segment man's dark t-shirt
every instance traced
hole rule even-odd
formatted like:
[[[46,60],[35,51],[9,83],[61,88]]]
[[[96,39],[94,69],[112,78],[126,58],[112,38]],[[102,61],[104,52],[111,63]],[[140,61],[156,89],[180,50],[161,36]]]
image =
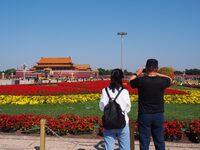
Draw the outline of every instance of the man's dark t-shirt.
[[[144,77],[139,77],[135,79],[130,81],[131,87],[134,88],[138,88],[139,102],[139,112],[140,114],[149,113],[160,113],[164,112],[164,90],[168,87],[170,86],[170,79],[165,77],[155,76],[142,76]]]

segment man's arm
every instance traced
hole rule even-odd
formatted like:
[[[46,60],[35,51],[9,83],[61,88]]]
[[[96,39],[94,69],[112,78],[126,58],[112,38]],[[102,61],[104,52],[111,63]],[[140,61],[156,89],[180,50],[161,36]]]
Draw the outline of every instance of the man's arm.
[[[157,73],[157,75],[162,77],[169,78],[171,83],[172,83],[172,78],[168,76],[163,74]]]
[[[143,73],[143,69],[145,68],[140,68],[136,71],[137,72],[133,74],[129,79],[129,84],[130,82],[130,81],[135,79]]]

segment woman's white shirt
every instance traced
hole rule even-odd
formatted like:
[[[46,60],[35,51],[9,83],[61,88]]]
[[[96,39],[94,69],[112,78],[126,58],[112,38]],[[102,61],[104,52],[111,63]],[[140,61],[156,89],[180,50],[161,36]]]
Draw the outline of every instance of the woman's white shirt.
[[[130,96],[128,90],[124,89],[123,89],[120,94],[116,100],[116,101],[120,106],[123,112],[124,110],[125,114],[125,118],[127,124],[129,121],[129,119],[127,113],[130,112],[131,107]],[[109,98],[106,92],[105,87],[102,91],[101,98],[99,103],[99,107],[101,111],[104,111],[104,107],[108,104],[109,100]],[[111,98],[114,99],[118,93],[118,90],[115,90],[115,92],[111,92],[113,91],[109,88],[107,88]]]

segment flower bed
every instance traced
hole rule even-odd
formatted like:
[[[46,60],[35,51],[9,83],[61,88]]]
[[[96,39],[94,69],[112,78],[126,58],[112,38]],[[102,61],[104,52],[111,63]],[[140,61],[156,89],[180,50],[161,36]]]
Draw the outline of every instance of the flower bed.
[[[82,89],[74,87],[66,87],[49,85],[45,86],[31,85],[7,85],[5,86],[0,86],[0,95],[27,95],[31,96],[38,95],[42,96],[51,95],[55,95],[72,94],[85,93],[87,92],[82,90]]]
[[[76,94],[74,95],[69,95],[51,96],[22,96],[4,95],[0,95],[0,104],[17,104],[21,105],[28,104],[54,104],[71,103],[75,103],[79,102],[83,103],[83,102],[99,100],[100,98],[100,94]]]
[[[108,86],[110,81],[106,80],[107,81],[101,80],[103,81],[97,81],[75,82],[66,82],[60,83],[57,85],[40,86],[36,85],[18,85],[0,86],[0,104],[45,104],[43,103],[53,104],[60,103],[58,104],[65,103],[71,103],[91,101],[99,100],[101,92],[104,87]],[[167,103],[190,104],[199,104],[200,102],[200,101],[199,97],[200,93],[199,91],[186,91],[169,88],[165,90],[165,102]],[[132,89],[128,84],[124,84],[125,88],[130,92],[132,102],[133,101],[137,101],[138,99],[137,93],[138,93],[137,89]]]
[[[186,131],[188,138],[192,141],[196,143],[200,143],[200,120],[194,119],[189,123],[189,126],[187,130]]]
[[[187,90],[187,93],[189,94],[185,95],[166,95],[164,96],[165,102],[166,103],[171,104],[175,103],[173,104],[200,104],[200,90]]]
[[[0,131],[3,132],[13,132],[19,130],[23,133],[28,133],[33,129],[37,129],[34,131],[38,134],[40,125],[40,120],[43,118],[47,120],[47,126],[55,132],[60,135],[75,134],[91,133],[96,127],[99,127],[100,123],[100,119],[97,117],[85,116],[81,118],[81,117],[71,114],[63,114],[58,116],[58,118],[51,117],[47,116],[42,116],[29,114],[23,115],[25,114],[11,116],[4,114],[0,114]],[[48,131],[47,134],[51,134],[53,133]]]
[[[46,96],[26,96],[6,95],[0,95],[0,104],[17,104],[21,105],[28,104],[46,104],[44,103],[53,104],[72,103],[74,103],[81,102],[81,103],[89,101],[96,101],[100,99],[100,94],[98,93],[93,93],[89,94],[74,94],[51,96],[52,95]],[[200,91],[198,90],[190,90],[192,91],[187,91],[188,94],[186,95],[177,95],[179,94],[173,95],[165,95],[164,97],[165,103],[171,104],[200,104]],[[134,94],[135,95],[130,95],[131,101],[136,102],[138,101],[138,96]]]
[[[31,96],[35,95],[40,96],[54,95],[73,94],[97,93],[101,93],[101,92],[103,88],[108,86],[110,81],[106,80],[108,81],[101,80],[103,81],[96,81],[76,82],[66,82],[60,83],[57,85],[48,85],[44,86],[32,85],[12,85],[0,86],[0,95],[16,95]],[[165,94],[170,95],[174,95],[178,94],[179,95],[184,95],[188,93],[186,92],[181,90],[173,89],[169,89],[169,88],[165,90]],[[129,89],[130,94],[136,94],[138,93],[137,89],[132,89],[129,84],[125,84],[124,86],[128,91]]]
[[[173,121],[169,121],[165,120],[164,123],[165,141],[166,140],[168,141],[181,140],[183,136],[183,132],[182,130],[184,127],[184,123],[180,121],[177,120]]]
[[[47,120],[47,127],[54,131],[56,133],[60,135],[75,134],[86,134],[84,133],[90,134],[95,133],[93,132],[98,131],[97,135],[103,135],[103,131],[101,119],[98,117],[87,116],[81,117],[71,114],[62,114],[60,115],[56,118],[47,116],[43,116],[28,114],[17,115],[11,116],[4,114],[0,114],[0,131],[3,132],[11,132],[20,131],[23,133],[39,133],[40,121],[43,118]],[[175,141],[176,140],[181,140],[184,133],[183,128],[190,127],[186,130],[188,135],[189,134],[190,134],[190,138],[197,139],[195,142],[200,142],[199,140],[200,134],[200,120],[194,119],[187,125],[183,122],[177,120],[173,121],[167,121],[165,120],[164,124],[165,136],[165,140]],[[134,133],[136,140],[138,137],[138,123],[134,122]],[[47,135],[51,135],[53,134],[50,130],[46,130]]]

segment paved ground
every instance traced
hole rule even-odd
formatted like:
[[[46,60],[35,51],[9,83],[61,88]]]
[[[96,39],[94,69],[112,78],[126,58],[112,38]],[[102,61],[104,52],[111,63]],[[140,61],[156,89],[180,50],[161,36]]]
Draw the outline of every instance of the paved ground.
[[[70,138],[64,138],[50,137],[46,137],[46,141],[45,146],[46,144],[46,150],[102,150],[104,149],[103,144],[103,140],[101,139],[90,139]],[[0,135],[0,150],[40,150],[40,137],[36,136],[25,136],[19,135],[21,136],[13,135]],[[184,143],[183,143],[166,142],[166,150],[200,150],[200,144]],[[139,150],[139,145],[138,141],[135,141],[135,150]],[[153,142],[152,144],[151,142],[150,149],[150,150],[154,150]],[[118,146],[116,142],[116,144],[116,149]]]

